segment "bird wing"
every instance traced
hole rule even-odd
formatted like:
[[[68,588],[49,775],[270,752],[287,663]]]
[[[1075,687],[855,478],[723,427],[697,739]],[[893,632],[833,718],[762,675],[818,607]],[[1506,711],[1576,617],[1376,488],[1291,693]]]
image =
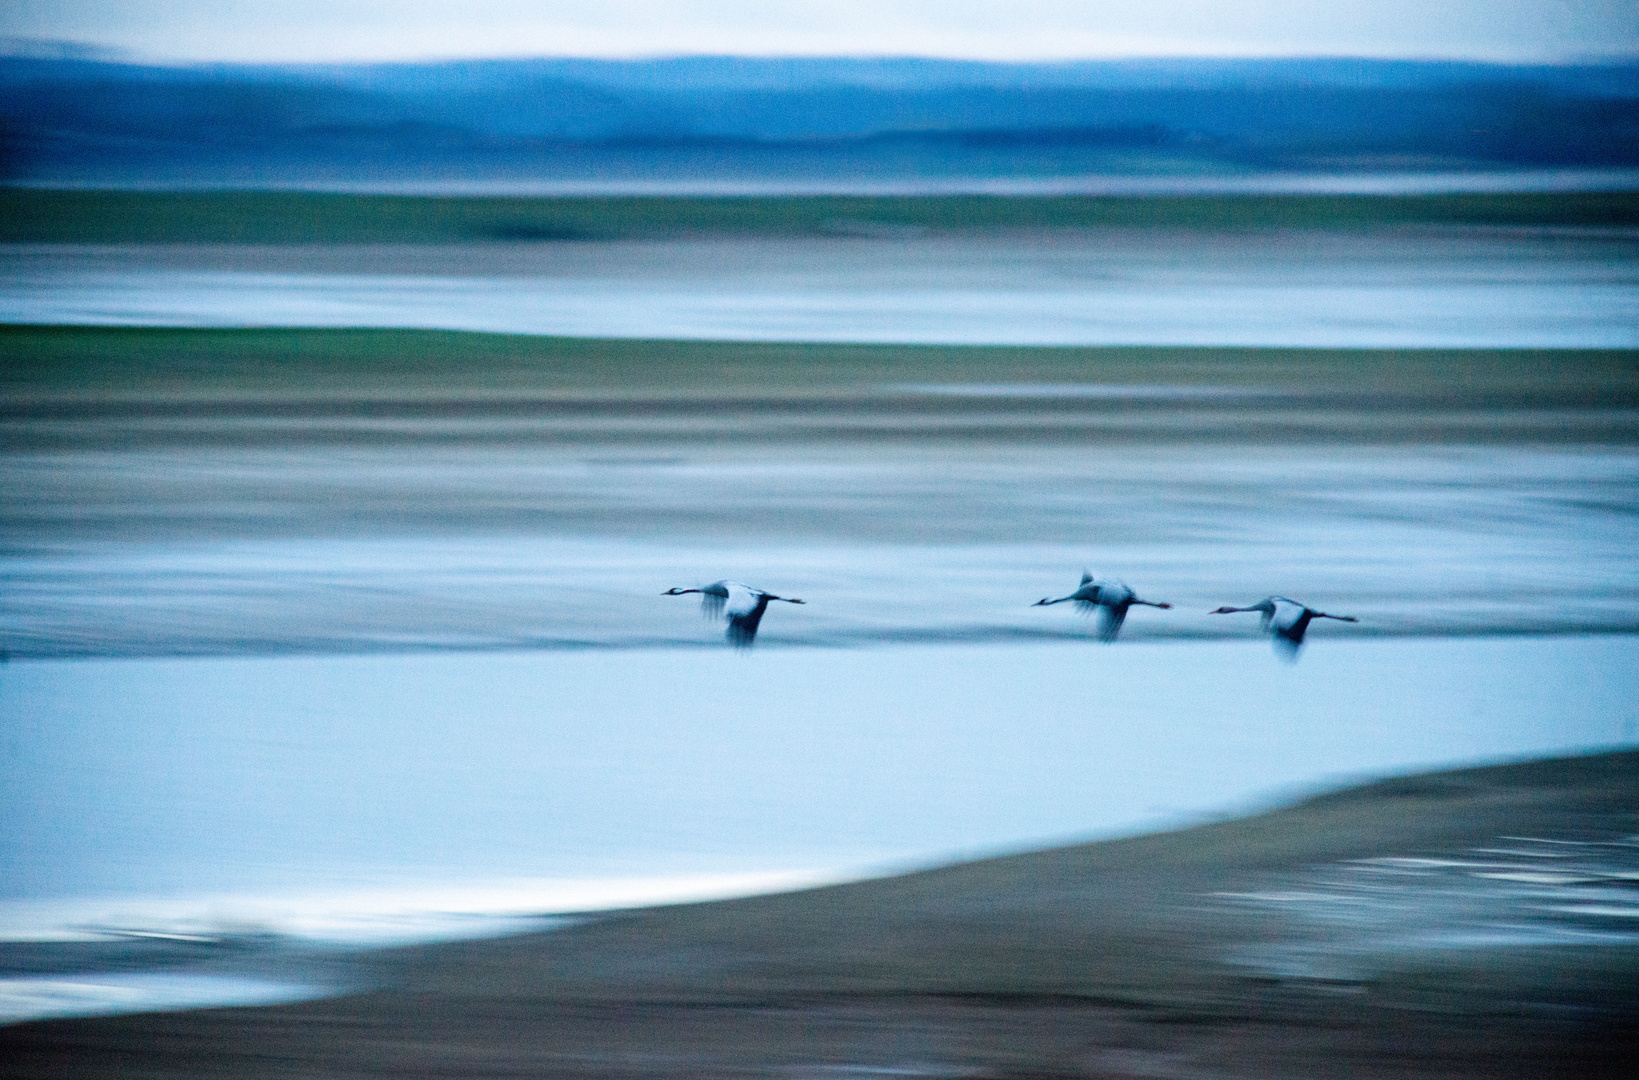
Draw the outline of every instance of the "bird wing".
[[[731,619],[749,614],[757,608],[761,592],[739,582],[720,582],[725,588],[724,598],[719,609]]]
[[[726,633],[727,638],[732,645],[740,650],[752,647],[764,610],[754,610],[746,614],[730,616]]]
[[[1290,630],[1298,623],[1306,609],[1305,605],[1284,597],[1271,597],[1275,608],[1274,615],[1268,620],[1273,628],[1283,631]]]
[[[702,587],[701,612],[709,620],[715,620],[723,615],[725,605],[730,596],[730,582],[720,581],[709,585]]]
[[[1112,642],[1117,638],[1127,613],[1127,606],[1101,606],[1100,613],[1099,638],[1105,642]]]
[[[1106,581],[1100,583],[1100,599],[1102,603],[1109,605],[1128,605],[1135,597],[1133,591],[1125,582],[1117,581]]]
[[[752,599],[748,610],[734,610],[734,600],[731,598],[728,617],[727,638],[732,645],[740,649],[747,649],[752,646],[761,620],[769,604],[769,595],[759,591],[746,589],[747,593]]]

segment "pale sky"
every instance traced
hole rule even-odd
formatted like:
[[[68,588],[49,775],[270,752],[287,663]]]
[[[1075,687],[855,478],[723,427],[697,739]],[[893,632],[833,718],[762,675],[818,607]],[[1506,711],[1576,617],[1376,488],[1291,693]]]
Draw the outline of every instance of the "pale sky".
[[[1541,61],[1639,55],[1639,0],[981,0],[533,0],[104,0],[9,0],[0,7],[0,36],[82,42],[142,59],[252,61],[386,60],[518,56],[632,56],[694,54],[791,55],[910,55],[999,59],[1098,58],[1132,56],[1258,56],[1327,55]]]

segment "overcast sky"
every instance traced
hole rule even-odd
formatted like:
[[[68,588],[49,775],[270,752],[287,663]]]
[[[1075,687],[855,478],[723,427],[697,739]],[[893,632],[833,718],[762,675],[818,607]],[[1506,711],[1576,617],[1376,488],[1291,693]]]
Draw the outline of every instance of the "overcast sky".
[[[631,56],[664,54],[909,55],[1011,59],[1182,55],[1353,55],[1535,61],[1639,54],[1639,0],[1025,0],[553,0],[17,0],[0,3],[0,35],[85,43],[143,58],[252,61],[361,60],[530,55]]]

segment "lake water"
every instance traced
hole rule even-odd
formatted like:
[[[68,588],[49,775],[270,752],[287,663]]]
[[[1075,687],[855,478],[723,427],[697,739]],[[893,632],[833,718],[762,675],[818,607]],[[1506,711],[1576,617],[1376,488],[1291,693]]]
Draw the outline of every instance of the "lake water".
[[[288,658],[21,662],[0,669],[5,888],[0,914],[0,957],[83,968],[0,980],[0,1018],[289,999],[345,986],[345,969],[320,963],[335,949],[540,928],[540,914],[788,888],[1029,846],[1125,833],[1231,815],[1327,786],[1397,771],[1610,747],[1634,740],[1639,717],[1639,636],[1314,641],[1297,664],[1285,663],[1263,642],[907,646],[871,649],[662,649]]]
[[[1639,636],[1314,640],[1296,664],[1282,661],[1265,641],[908,646],[870,649],[660,649],[277,658],[22,662],[0,669],[0,712],[5,725],[6,894],[37,937],[52,931],[41,897],[216,897],[216,930],[252,927],[324,939],[370,938],[369,905],[337,899],[358,889],[430,891],[429,910],[526,913],[599,906],[585,882],[625,878],[629,892],[654,894],[662,877],[696,893],[744,888],[749,880],[683,880],[689,875],[834,875],[1195,820],[1384,771],[1611,746],[1633,737],[1639,709]],[[78,926],[197,934],[206,909],[141,906],[63,904]],[[332,920],[319,920],[306,900],[283,912],[247,901],[265,893],[331,896]],[[413,911],[378,898],[378,914]]]
[[[1003,372],[983,383],[877,379],[834,393],[688,402],[560,400],[485,407],[229,410],[111,406],[94,415],[11,408],[0,472],[0,757],[0,955],[0,1018],[278,999],[326,990],[323,950],[542,926],[542,914],[796,886],[951,858],[1200,820],[1332,784],[1396,771],[1631,744],[1639,718],[1639,452],[1628,398],[1371,393],[1257,385],[1018,383]],[[1610,346],[1639,344],[1639,272],[1633,235],[1616,231],[1392,231],[1240,237],[1142,234],[331,250],[10,248],[0,251],[0,319],[13,322],[424,326],[621,336],[904,342]],[[770,612],[752,653],[734,653],[691,601],[658,594],[728,576],[808,600]],[[1113,647],[1066,607],[1031,607],[1073,588],[1084,566],[1176,607],[1136,610]],[[1251,617],[1206,614],[1277,592],[1361,620],[1317,626],[1297,664],[1278,659]]]
[[[1009,442],[1010,420],[979,410],[943,419],[976,436],[872,443],[849,425],[896,422],[901,414],[851,407],[786,418],[791,426],[840,425],[843,434],[782,442],[748,436],[756,420],[715,411],[721,445],[663,415],[612,446],[538,419],[330,417],[276,421],[269,436],[255,420],[152,417],[100,422],[101,436],[54,419],[38,421],[32,437],[66,444],[0,456],[0,516],[9,544],[0,572],[0,634],[13,657],[206,655],[504,648],[719,647],[723,628],[701,621],[692,598],[660,597],[665,588],[735,578],[809,603],[769,612],[759,647],[1086,639],[1092,629],[1067,606],[1033,608],[1035,599],[1071,592],[1083,568],[1126,579],[1144,598],[1176,604],[1174,611],[1136,611],[1123,632],[1128,640],[1256,637],[1257,619],[1207,616],[1212,608],[1281,593],[1363,621],[1341,632],[1353,636],[1639,631],[1639,456],[1630,445],[1376,445],[1099,442],[1100,411],[1063,416],[1064,442]],[[1552,411],[1472,418],[1560,439],[1578,420]],[[1113,424],[1190,431],[1222,422],[1164,408],[1145,419],[1117,409]]]
[[[834,167],[822,167],[823,175],[747,174],[679,176],[674,170],[655,177],[640,169],[621,172],[582,165],[581,174],[549,179],[536,175],[484,178],[416,175],[404,178],[376,175],[363,182],[343,175],[231,174],[221,186],[241,190],[271,189],[435,196],[773,196],[796,195],[899,196],[955,194],[1024,195],[1347,194],[1431,194],[1485,192],[1529,192],[1628,191],[1639,187],[1639,170],[1624,168],[1561,168],[1395,172],[1269,172],[1186,176],[1107,173],[1067,173],[1063,175],[925,175],[901,180],[881,173],[840,175]],[[109,176],[53,178],[48,182],[13,180],[23,185],[73,189],[196,190],[203,184],[196,170],[179,179],[173,171],[132,178],[128,171]]]
[[[47,323],[234,326],[395,326],[624,338],[1028,344],[1179,344],[1344,347],[1634,347],[1639,342],[1639,235],[1630,230],[1408,229],[1227,234],[1135,229],[1035,234],[486,245],[452,248],[114,248],[14,245],[0,249],[0,321]]]

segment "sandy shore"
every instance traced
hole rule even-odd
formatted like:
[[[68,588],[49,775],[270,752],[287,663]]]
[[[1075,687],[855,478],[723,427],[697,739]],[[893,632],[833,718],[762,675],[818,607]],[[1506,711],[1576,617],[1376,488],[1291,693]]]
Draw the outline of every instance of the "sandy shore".
[[[1256,817],[1168,833],[969,863],[906,876],[768,897],[622,913],[554,933],[388,951],[358,957],[358,969],[378,990],[293,1006],[23,1024],[0,1031],[0,1076],[559,1076],[568,1077],[839,1076],[1097,1077],[1628,1076],[1639,1061],[1639,945],[1623,944],[1461,946],[1374,951],[1349,975],[1277,972],[1234,960],[1287,941],[1336,950],[1348,933],[1232,897],[1270,895],[1320,867],[1354,865],[1350,860],[1436,858],[1557,839],[1596,848],[1634,834],[1639,752],[1433,774],[1350,789]]]

